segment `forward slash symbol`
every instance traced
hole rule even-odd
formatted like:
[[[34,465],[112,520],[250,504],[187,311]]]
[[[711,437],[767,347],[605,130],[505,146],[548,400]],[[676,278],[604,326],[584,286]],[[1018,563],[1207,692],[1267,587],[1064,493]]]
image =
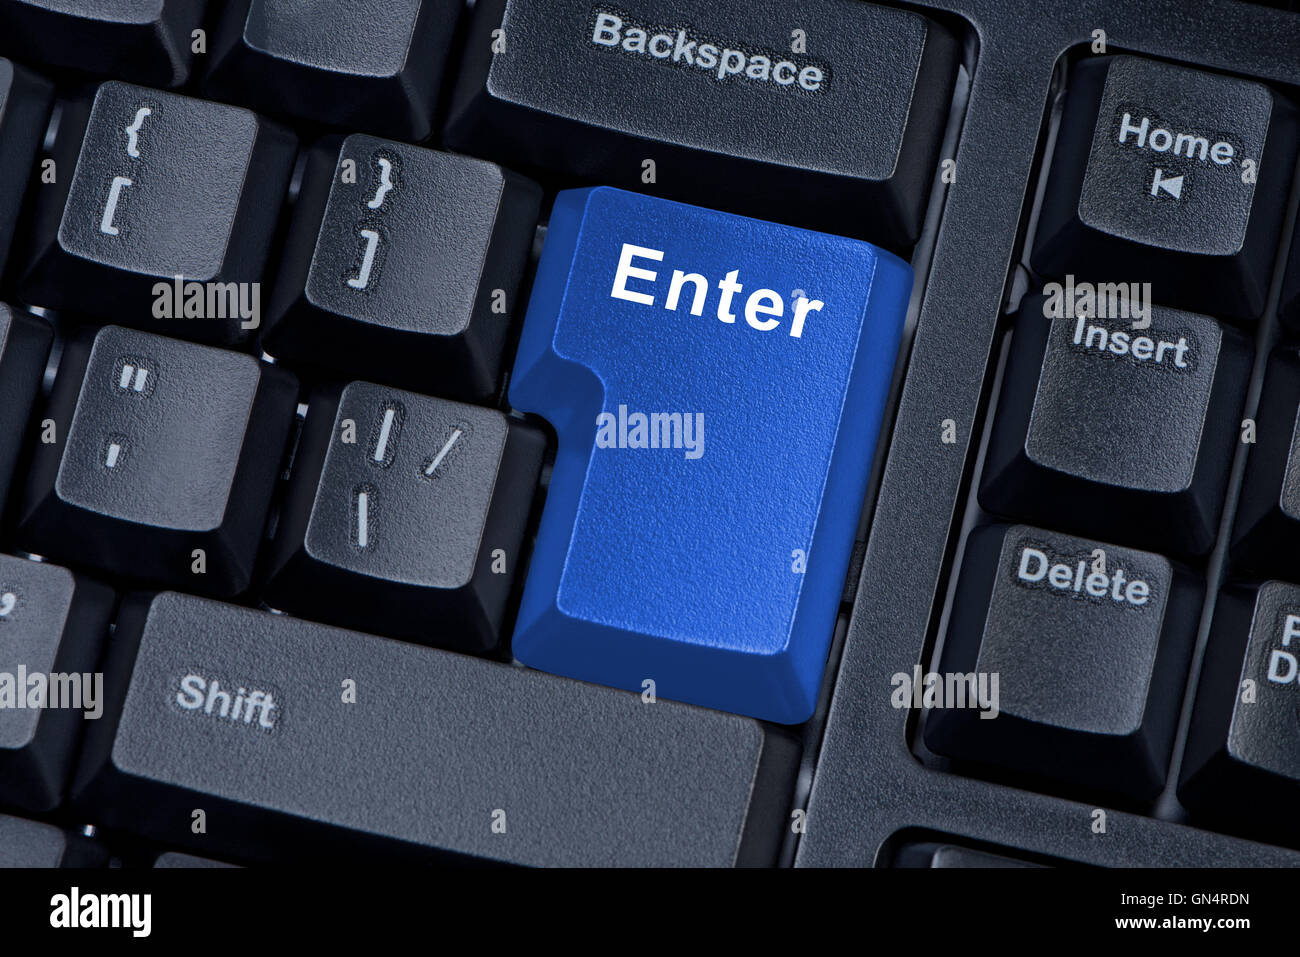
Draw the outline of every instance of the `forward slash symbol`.
[[[455,428],[450,437],[440,450],[432,459],[425,469],[425,475],[430,477],[434,475],[438,467],[443,461],[463,434],[463,430],[459,428]]]

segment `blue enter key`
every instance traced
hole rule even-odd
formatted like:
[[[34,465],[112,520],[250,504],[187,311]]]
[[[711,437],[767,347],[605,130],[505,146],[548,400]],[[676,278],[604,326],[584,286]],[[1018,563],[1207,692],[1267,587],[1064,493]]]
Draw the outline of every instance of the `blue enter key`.
[[[513,638],[514,655],[523,663],[548,672],[783,723],[802,723],[814,711],[896,359],[912,282],[910,266],[870,244],[607,188],[562,191],[556,200],[523,329],[509,394],[513,407],[547,418],[558,434],[557,456]]]

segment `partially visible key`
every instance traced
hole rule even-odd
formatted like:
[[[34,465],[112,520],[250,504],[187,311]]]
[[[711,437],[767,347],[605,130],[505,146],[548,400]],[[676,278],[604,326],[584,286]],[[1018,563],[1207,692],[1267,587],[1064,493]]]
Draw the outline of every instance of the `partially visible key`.
[[[478,2],[444,136],[451,149],[486,156],[513,168],[526,164],[585,184],[596,182],[643,190],[716,208],[861,237],[898,248],[913,244],[918,236],[948,114],[959,55],[954,39],[943,26],[909,11],[847,0],[756,4],[730,0],[678,0],[668,7],[653,0],[624,0],[608,5],[581,0],[485,0]],[[793,34],[802,35],[807,50],[792,52]]]
[[[497,646],[545,448],[542,432],[497,411],[362,383],[351,383],[340,392],[320,394],[313,399],[295,457],[289,492],[277,528],[267,600],[271,605],[312,618],[445,647],[482,652]]]
[[[4,270],[34,157],[44,137],[54,89],[46,80],[4,58],[0,58],[0,274]]]
[[[1073,65],[1032,256],[1033,268],[1046,275],[1098,282],[1150,282],[1157,303],[1244,322],[1256,320],[1264,309],[1297,151],[1295,107],[1262,84],[1131,56],[1086,57]]]
[[[606,188],[562,192],[555,204],[514,367],[511,404],[549,419],[559,436],[556,460],[513,640],[515,657],[535,668],[601,683],[671,698],[786,723],[800,723],[812,714],[850,559],[912,282],[911,267],[872,245]]]
[[[1165,778],[1187,666],[1200,608],[1198,588],[1186,573],[1160,556],[1023,526],[991,525],[974,530],[967,540],[957,592],[937,671],[943,703],[926,711],[925,744],[937,753],[1086,789],[1088,793],[1150,800],[1160,791]],[[919,668],[911,686],[916,705],[923,703],[924,681]]]
[[[76,868],[101,867],[107,864],[108,855],[102,846],[90,839],[70,834],[51,824],[0,814],[0,868]]]
[[[285,370],[237,353],[111,326],[78,338],[65,350],[46,413],[54,423],[55,442],[38,442],[23,497],[17,535],[26,550],[129,579],[175,585],[203,593],[233,595],[246,589],[296,407],[297,381]]]
[[[9,691],[12,697],[0,707],[0,802],[45,812],[58,806],[70,777],[84,726],[102,717],[104,704],[102,678],[95,676],[101,644],[107,634],[114,603],[112,590],[51,564],[0,554],[0,674],[27,678]]]
[[[954,844],[927,841],[907,844],[900,848],[893,864],[893,867],[942,869],[959,868],[1037,868],[1045,866],[1018,858],[992,853]]]
[[[1300,551],[1300,373],[1300,356],[1294,348],[1284,348],[1270,356],[1256,418],[1256,442],[1250,448],[1233,531],[1232,558],[1237,568],[1280,575],[1295,575],[1295,557]]]
[[[235,865],[211,859],[178,852],[165,852],[157,857],[152,866],[156,868],[167,869],[216,869],[237,868]]]
[[[214,38],[205,91],[267,111],[419,142],[429,135],[440,86],[462,0],[369,0],[365,4],[294,0],[235,0],[227,5]]]
[[[1300,789],[1300,586],[1273,581],[1257,586],[1233,586],[1220,594],[1202,668],[1178,793],[1183,803],[1233,828],[1273,839],[1300,837],[1300,827],[1290,813],[1261,813],[1262,809],[1290,807]]]
[[[1208,551],[1215,541],[1229,472],[1239,438],[1240,416],[1250,369],[1251,346],[1243,336],[1207,317],[1157,307],[1150,310],[1148,327],[1135,329],[1128,319],[1073,316],[1041,296],[1026,299],[1017,319],[980,487],[980,503],[990,511],[1118,542],[1194,555]]]
[[[533,240],[542,191],[535,184],[488,162],[355,134],[342,141],[332,137],[313,149],[296,205],[264,337],[264,347],[272,355],[402,387],[470,400],[490,400],[499,388],[503,352],[516,308],[516,292]]]
[[[755,721],[664,702],[647,707],[640,696],[566,680],[520,668],[168,592],[123,606],[108,666],[112,716],[92,727],[77,775],[78,801],[97,821],[207,853],[205,837],[191,833],[193,808],[204,807],[209,830],[255,859],[275,854],[322,861],[362,849],[425,857],[441,853],[535,866],[771,864],[787,823],[797,743]]]
[[[31,411],[39,392],[53,336],[49,325],[35,317],[16,312],[0,302],[0,512],[3,512],[15,466],[20,452]]]
[[[52,65],[110,75],[156,86],[176,87],[188,79],[194,55],[194,31],[202,26],[207,0],[0,0],[0,48],[10,55],[38,60]]]
[[[225,343],[242,340],[261,325],[261,275],[297,152],[293,135],[247,110],[111,81],[100,85],[92,102],[66,102],[54,152],[59,172],[56,182],[39,190],[29,255],[18,287],[26,301],[189,339]]]

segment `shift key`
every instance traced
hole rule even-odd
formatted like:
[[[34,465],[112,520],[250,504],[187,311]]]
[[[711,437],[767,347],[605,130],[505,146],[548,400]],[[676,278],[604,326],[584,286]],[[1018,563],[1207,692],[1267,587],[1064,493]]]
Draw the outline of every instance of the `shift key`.
[[[129,598],[118,620],[106,670],[104,719],[90,724],[72,797],[96,822],[218,857],[234,846],[248,859],[338,860],[338,853],[387,853],[418,859],[447,854],[516,864],[569,866],[770,864],[783,831],[797,744],[756,722],[663,702],[647,707],[639,697],[510,666],[174,593]]]

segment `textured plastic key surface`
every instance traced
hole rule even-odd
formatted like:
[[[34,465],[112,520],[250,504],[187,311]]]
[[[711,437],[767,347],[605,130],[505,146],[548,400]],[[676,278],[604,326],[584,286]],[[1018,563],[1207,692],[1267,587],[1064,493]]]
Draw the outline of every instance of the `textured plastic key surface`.
[[[211,68],[204,85],[207,92],[233,98],[261,110],[418,141],[427,137],[432,128],[432,115],[461,4],[460,0],[369,0],[365,3],[305,3],[300,0],[233,0],[224,6],[220,28],[214,37]]]
[[[988,707],[949,707],[930,710],[925,725],[925,743],[937,753],[1016,770],[1037,778],[1065,781],[1092,794],[1117,794],[1139,799],[1153,798],[1163,784],[1199,608],[1199,591],[1184,572],[1160,556],[1027,527],[997,525],[976,529],[968,539],[938,673],[998,676],[998,710],[994,716]]]
[[[112,326],[79,337],[66,348],[45,414],[54,421],[56,442],[37,442],[23,498],[17,535],[29,551],[134,580],[170,584],[217,595],[233,595],[247,587],[296,405],[297,383],[291,373],[243,354]]]
[[[193,58],[192,31],[202,25],[207,0],[0,0],[0,49],[12,55],[39,60],[52,65],[117,76],[156,86],[178,86],[188,77]]]
[[[528,865],[719,865],[772,863],[787,817],[796,744],[750,719],[663,702],[647,707],[639,697],[502,664],[171,593],[123,607],[107,669],[110,713],[90,730],[78,776],[79,799],[103,822],[206,853],[208,837],[191,834],[191,810],[201,805],[221,826],[231,854],[258,859],[273,853],[337,860],[341,847],[452,853]],[[356,703],[340,703],[341,678],[356,680]]]
[[[670,4],[641,0],[604,4],[580,0],[484,0],[478,4],[445,134],[450,148],[485,155],[512,167],[527,165],[618,186],[640,187],[647,157],[657,162],[654,191],[681,200],[903,246],[916,241],[950,103],[957,62],[957,44],[943,27],[912,12],[848,0],[678,0]],[[791,51],[794,27],[805,35],[807,52]]]
[[[266,598],[272,605],[314,619],[461,650],[487,650],[497,644],[545,449],[543,432],[494,410],[364,383],[352,384],[314,397],[296,454],[289,492],[277,527],[273,575]]]
[[[60,866],[67,848],[67,837],[63,831],[52,825],[0,814],[0,868],[51,868]]]
[[[328,138],[312,150],[287,241],[264,338],[266,351],[280,358],[338,370],[350,376],[473,401],[491,400],[499,389],[503,349],[509,333],[518,286],[533,242],[541,193],[536,184],[488,162],[363,135]]]
[[[515,656],[533,667],[638,691],[652,679],[660,696],[794,724],[810,716],[824,666],[898,347],[912,278],[911,268],[888,253],[862,243],[605,188],[564,192],[557,199],[523,331],[510,392],[513,406],[547,417],[558,433],[557,457],[513,642]]]
[[[56,142],[57,180],[38,191],[30,253],[19,287],[24,300],[185,338],[229,343],[246,337],[260,322],[260,292],[254,313],[254,285],[260,280],[296,156],[296,141],[289,132],[244,109],[117,82],[100,84],[91,103],[79,98],[65,102]],[[241,289],[203,290],[197,298],[183,285],[180,294],[158,286],[159,280],[174,283],[177,276],[199,283],[240,283]]]
[[[1251,348],[1242,335],[1209,317],[1154,307],[1148,329],[1132,329],[1128,320],[1044,316],[1044,298],[1026,298],[1018,316],[981,483],[980,503],[990,510],[1062,530],[1100,536],[1112,541],[1184,554],[1201,554],[1213,545],[1238,434]]]
[[[114,604],[111,590],[51,564],[0,554],[0,675],[76,675],[78,683],[47,685],[44,694],[58,697],[32,700],[33,685],[26,683],[10,688],[0,712],[0,801],[38,811],[48,811],[58,805],[70,776],[86,716],[102,716],[102,682],[96,687],[93,677]],[[79,683],[83,675],[90,685]],[[26,706],[18,707],[18,695]]]
[[[0,868],[97,868],[107,866],[109,857],[106,848],[95,840],[76,833],[69,833],[51,824],[0,814]]]
[[[1300,827],[1290,813],[1259,814],[1261,808],[1288,808],[1300,789],[1300,586],[1271,580],[1257,586],[1232,586],[1220,595],[1200,680],[1178,795],[1185,803],[1234,829],[1272,840],[1300,837]]]
[[[1151,282],[1155,302],[1242,321],[1256,320],[1264,308],[1296,155],[1296,115],[1293,106],[1262,84],[1131,56],[1085,58],[1073,66],[1032,259],[1035,269],[1048,275],[1104,282]]]

